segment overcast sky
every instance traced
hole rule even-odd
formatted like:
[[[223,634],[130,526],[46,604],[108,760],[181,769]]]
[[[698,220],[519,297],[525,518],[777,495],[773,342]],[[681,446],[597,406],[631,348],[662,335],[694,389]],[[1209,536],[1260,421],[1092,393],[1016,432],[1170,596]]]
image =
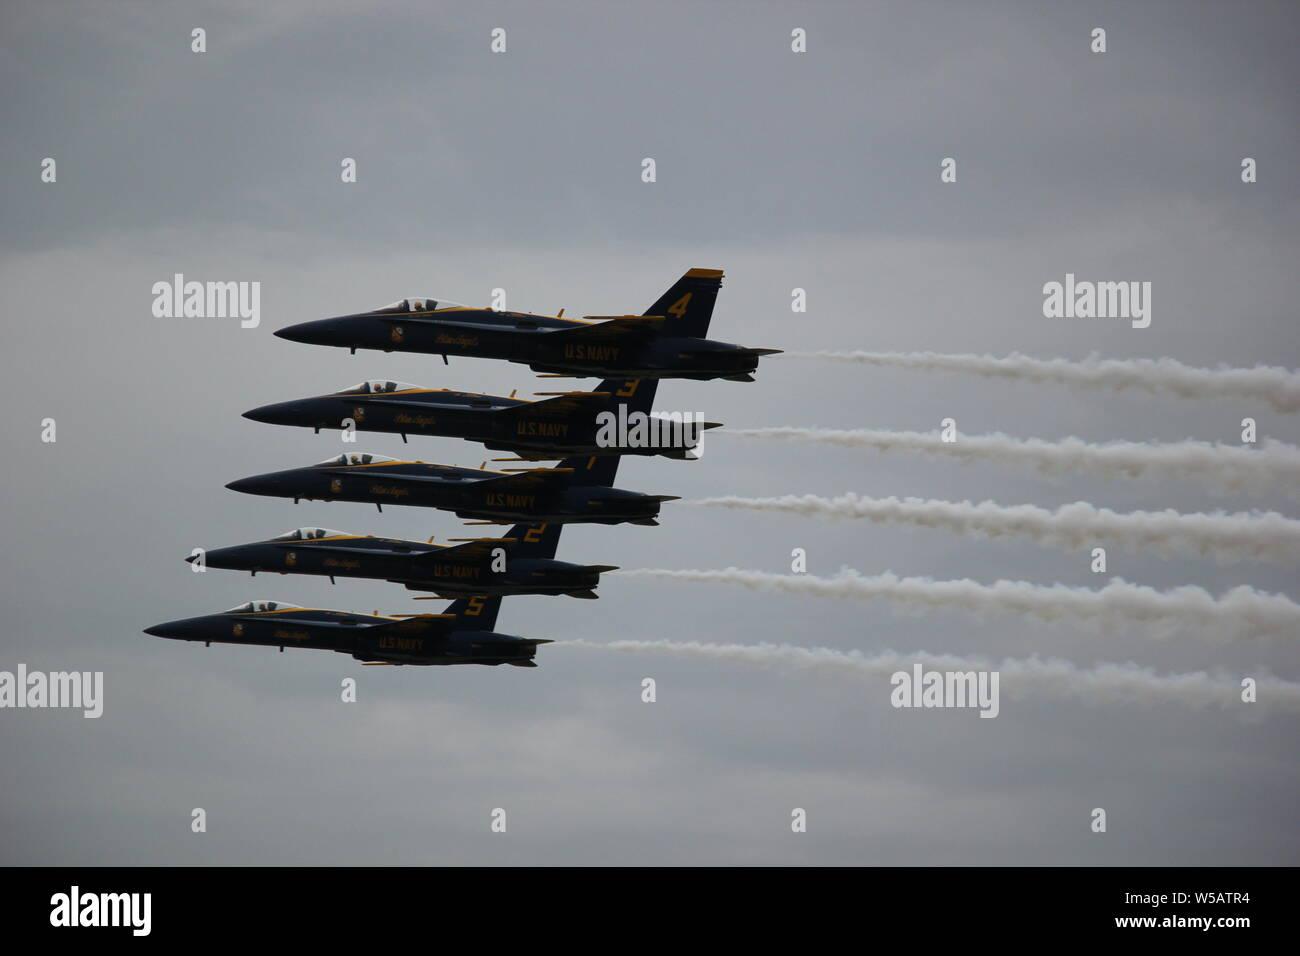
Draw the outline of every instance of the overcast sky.
[[[393,584],[190,572],[185,555],[310,525],[420,539],[465,532],[443,512],[251,498],[223,488],[232,478],[315,462],[348,447],[465,466],[493,456],[463,441],[362,435],[358,443],[243,420],[243,410],[380,377],[489,392],[555,387],[508,363],[312,348],[272,337],[275,328],[423,294],[484,305],[499,286],[513,309],[571,315],[641,313],[688,267],[726,270],[710,334],[753,347],[1173,357],[1192,365],[1297,365],[1297,8],[1287,3],[550,3],[6,4],[0,12],[0,203],[5,463],[2,668],[104,670],[105,712],[0,710],[0,862],[31,864],[695,864],[1294,864],[1300,861],[1295,717],[1270,711],[1016,695],[1005,680],[1000,715],[892,709],[888,680],[549,645],[535,668],[365,668],[344,655],[163,642],[141,628],[262,597],[362,612],[427,610]],[[1300,652],[1288,642],[1230,642],[1194,629],[1167,638],[956,612],[901,615],[889,602],[832,600],[609,575],[597,603],[550,596],[508,598],[497,628],[528,637],[761,643],[1098,662],[1300,679]],[[964,434],[1238,443],[1242,417],[1255,417],[1261,436],[1300,442],[1297,419],[1248,402],[1176,400],[776,358],[764,360],[756,383],[665,382],[658,403],[740,428],[780,425],[935,430],[950,415]],[[560,542],[561,559],[634,568],[747,568],[788,573],[792,548],[806,549],[809,569],[1101,586],[1110,575],[1162,589],[1195,583],[1219,594],[1238,584],[1300,596],[1293,567],[1110,551],[1109,575],[1091,574],[1088,554],[931,531],[701,508],[669,502],[660,527],[570,527]],[[1287,493],[1217,496],[1190,482],[1054,480],[1011,467],[726,437],[711,431],[702,461],[627,460],[620,486],[681,496],[855,493],[1137,509],[1295,511]],[[1152,324],[1043,318],[1042,285],[1065,276],[1152,282]],[[220,318],[155,319],[150,286],[179,272],[190,279],[262,282],[260,327]],[[1089,832],[1091,808],[1107,808],[1108,833]],[[957,159],[957,183],[939,183],[942,158]],[[808,833],[791,833],[791,808],[807,809]],[[339,701],[344,677],[358,679],[358,703]],[[1258,160],[1259,182],[1240,182],[1244,156]],[[1092,28],[1107,29],[1107,53],[1089,52]],[[192,808],[207,810],[208,833],[190,833]],[[192,28],[207,29],[207,53],[190,52]],[[489,832],[495,807],[508,811],[508,833]],[[358,182],[339,181],[343,157],[357,160]],[[642,678],[657,680],[658,702],[641,703]],[[794,287],[807,289],[808,312],[791,313]],[[40,182],[43,158],[57,160],[57,183]],[[792,29],[807,30],[807,53],[790,51]],[[57,419],[57,443],[40,442],[45,417]],[[641,182],[643,158],[656,159],[657,182]],[[490,52],[495,27],[506,30],[507,52]]]

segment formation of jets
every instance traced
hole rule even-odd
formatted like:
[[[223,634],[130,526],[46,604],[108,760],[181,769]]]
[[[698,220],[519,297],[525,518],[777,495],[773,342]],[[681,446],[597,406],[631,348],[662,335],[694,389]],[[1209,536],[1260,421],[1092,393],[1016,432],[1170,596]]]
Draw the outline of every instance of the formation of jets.
[[[564,317],[481,309],[429,298],[407,298],[375,310],[294,325],[274,333],[290,341],[340,347],[490,358],[519,363],[551,376],[605,376],[595,390],[539,393],[540,401],[430,388],[376,378],[334,393],[254,408],[244,417],[270,424],[329,429],[460,438],[516,455],[515,461],[559,463],[500,470],[472,469],[349,451],[317,464],[232,480],[226,487],[244,493],[286,498],[434,508],[480,523],[513,525],[504,536],[453,539],[446,545],[304,527],[261,541],[225,547],[187,558],[216,569],[382,580],[453,601],[442,613],[381,616],[302,607],[277,601],[255,600],[227,611],[154,625],[144,632],[176,640],[322,649],[345,653],[368,664],[467,664],[535,666],[536,647],[549,642],[495,632],[502,596],[534,594],[594,599],[601,575],[615,566],[576,564],[555,559],[561,530],[568,523],[657,525],[661,504],[676,497],[614,487],[622,455],[656,455],[689,460],[702,432],[718,423],[659,424],[651,413],[659,378],[751,380],[761,357],[779,350],[743,347],[706,338],[723,272],[691,268],[642,315]],[[649,422],[651,434],[672,439],[647,443],[627,436]]]

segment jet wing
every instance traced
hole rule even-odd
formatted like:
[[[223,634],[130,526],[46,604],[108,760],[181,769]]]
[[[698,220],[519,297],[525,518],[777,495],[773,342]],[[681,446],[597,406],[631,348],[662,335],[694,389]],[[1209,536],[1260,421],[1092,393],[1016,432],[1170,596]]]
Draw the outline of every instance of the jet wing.
[[[494,548],[501,547],[507,548],[516,543],[518,539],[512,538],[490,538],[460,539],[448,539],[463,542],[454,546],[442,547],[435,551],[421,552],[416,557],[420,559],[455,560],[467,558],[475,558],[488,556]]]
[[[514,474],[505,474],[498,472],[482,472],[486,477],[479,479],[463,478],[459,481],[451,480],[435,475],[406,474],[393,472],[364,470],[366,477],[390,480],[440,484],[454,487],[467,483],[480,487],[489,486],[494,490],[511,492],[537,489],[565,478],[574,471],[570,468],[535,468],[523,470]],[[355,474],[341,468],[332,471],[338,474]]]
[[[524,470],[514,474],[502,475],[477,483],[494,491],[508,492],[535,491],[566,480],[572,476],[574,469],[557,467],[553,468],[536,468]]]
[[[344,467],[328,470],[329,474],[348,475],[363,474],[367,477],[403,481],[446,484],[459,484],[455,479],[449,479],[436,475],[413,474],[373,470],[366,468],[361,471],[352,471]],[[461,482],[469,480],[462,477]]]
[[[435,325],[441,327],[478,331],[491,330],[502,331],[503,327],[497,326],[484,322],[478,322],[441,318],[437,317],[437,313],[421,315],[414,313],[406,313],[399,315],[382,315],[377,317],[382,321],[397,324],[416,324]]]
[[[538,392],[533,394],[541,396],[554,396],[520,406],[513,406],[509,409],[529,418],[537,416],[548,417],[565,417],[586,411],[595,412],[606,407],[611,392],[569,391],[565,392]]]
[[[583,316],[594,325],[575,325],[571,328],[538,330],[542,335],[561,337],[565,342],[590,343],[649,338],[662,328],[666,317],[649,315],[626,315],[622,316]],[[484,322],[477,322],[438,317],[436,313],[425,315],[407,313],[400,315],[383,315],[377,317],[382,321],[397,324],[410,324],[433,325],[443,328],[480,332],[489,331],[511,331],[510,329]]]
[[[233,616],[240,620],[252,622],[263,622],[269,620],[273,621],[278,625],[312,627],[335,627],[355,629],[356,625],[350,624],[345,624],[335,620],[299,617],[290,612],[280,612],[269,616],[255,613]]]
[[[583,343],[612,342],[623,340],[641,340],[653,337],[664,325],[666,316],[644,315],[625,315],[623,316],[583,316],[587,320],[596,324],[577,326],[548,333],[567,342]]]
[[[362,631],[366,637],[387,636],[403,637],[418,636],[426,636],[433,632],[445,632],[447,625],[445,621],[454,619],[458,616],[454,614],[421,614],[407,617],[403,619],[371,626]]]
[[[474,407],[461,403],[455,403],[436,401],[417,401],[409,399],[374,397],[366,397],[361,404],[368,405],[380,405],[392,408],[401,408],[420,411],[446,410],[461,411]]]
[[[364,548],[331,544],[327,542],[293,541],[294,542],[277,543],[277,547],[284,550],[310,550],[335,553],[353,554],[371,556],[397,556],[418,557],[422,556],[427,552],[410,549],[406,550],[400,550],[392,548]]]

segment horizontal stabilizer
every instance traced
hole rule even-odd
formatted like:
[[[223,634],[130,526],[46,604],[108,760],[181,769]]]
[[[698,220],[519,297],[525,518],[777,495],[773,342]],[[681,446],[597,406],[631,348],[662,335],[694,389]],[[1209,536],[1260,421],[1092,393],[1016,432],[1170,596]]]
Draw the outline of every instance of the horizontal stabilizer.
[[[585,319],[592,321],[606,321],[625,320],[656,325],[660,325],[665,321],[665,316],[639,315],[626,314],[628,315],[612,315],[600,316],[592,315],[584,316]]]
[[[602,391],[587,391],[573,390],[575,391],[553,392],[549,391],[541,392],[532,393],[537,396],[589,397],[608,397],[610,393]]]
[[[681,355],[706,355],[711,356],[718,355],[748,357],[759,357],[781,353],[785,350],[766,348],[742,348],[728,349],[721,353],[710,351],[686,348],[682,350]]]

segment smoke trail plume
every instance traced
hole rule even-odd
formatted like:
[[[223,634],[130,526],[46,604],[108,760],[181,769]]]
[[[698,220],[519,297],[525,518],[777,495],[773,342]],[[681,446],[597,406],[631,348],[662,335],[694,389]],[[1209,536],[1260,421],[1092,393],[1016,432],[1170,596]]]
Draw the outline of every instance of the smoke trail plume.
[[[1171,510],[1122,513],[1080,501],[1051,510],[1032,505],[1003,506],[987,500],[978,504],[908,497],[873,498],[849,493],[832,498],[805,495],[753,498],[728,496],[700,499],[689,503],[725,508],[788,513],[837,519],[859,519],[885,524],[918,526],[971,535],[1027,538],[1039,544],[1080,551],[1101,544],[1151,551],[1165,557],[1181,555],[1209,556],[1222,564],[1245,560],[1300,563],[1300,522],[1275,512],[1229,514],[1225,512],[1185,514]]]
[[[778,574],[733,568],[722,570],[688,570],[642,569],[620,571],[620,577],[646,577],[704,583],[727,583],[755,590],[824,597],[866,599],[885,598],[910,609],[954,609],[977,613],[1017,613],[1048,622],[1073,622],[1099,632],[1122,628],[1142,629],[1160,638],[1186,629],[1224,638],[1293,637],[1300,635],[1300,606],[1285,596],[1258,591],[1248,586],[1238,586],[1217,599],[1201,587],[1185,586],[1163,592],[1115,579],[1098,590],[1057,584],[1045,587],[1028,582],[1000,580],[989,586],[969,579],[941,581],[920,577],[900,577],[890,572],[869,577],[847,568],[832,578],[801,574]]]
[[[958,435],[956,441],[945,443],[937,432],[778,427],[754,429],[728,429],[719,433],[731,436],[785,439],[888,451],[915,452],[949,457],[964,461],[1008,462],[1035,467],[1042,474],[1057,477],[1081,472],[1109,479],[1131,477],[1197,480],[1215,490],[1261,493],[1275,485],[1285,485],[1292,494],[1300,497],[1300,448],[1265,438],[1260,448],[1187,441],[1160,444],[1122,441],[1094,445],[1072,436],[1056,443],[1035,439],[1019,440],[1001,433],[974,436]]]
[[[889,650],[869,656],[855,650],[846,652],[827,648],[765,643],[754,645],[689,642],[624,640],[597,642],[578,639],[557,642],[556,647],[567,646],[639,653],[643,652],[738,662],[758,666],[775,666],[852,676],[888,678],[898,671],[910,672],[916,662],[927,670],[960,671],[998,670],[1002,688],[1012,697],[1039,695],[1054,697],[1070,696],[1092,703],[1131,701],[1177,703],[1192,707],[1217,706],[1227,708],[1241,705],[1239,676],[1201,672],[1163,675],[1132,663],[1120,664],[1104,663],[1087,670],[1061,659],[1006,659],[998,663],[977,659],[917,652],[906,654]],[[1258,704],[1293,713],[1300,713],[1300,683],[1262,677],[1257,682]]]
[[[1017,353],[1004,357],[970,354],[943,354],[926,351],[909,353],[856,351],[788,352],[795,357],[815,358],[875,366],[917,370],[963,372],[983,377],[1111,390],[1135,389],[1178,398],[1226,398],[1266,403],[1281,413],[1300,411],[1300,374],[1285,368],[1259,365],[1253,368],[1196,368],[1171,359],[1101,359],[1094,354],[1080,362],[1063,359],[1036,359]]]

